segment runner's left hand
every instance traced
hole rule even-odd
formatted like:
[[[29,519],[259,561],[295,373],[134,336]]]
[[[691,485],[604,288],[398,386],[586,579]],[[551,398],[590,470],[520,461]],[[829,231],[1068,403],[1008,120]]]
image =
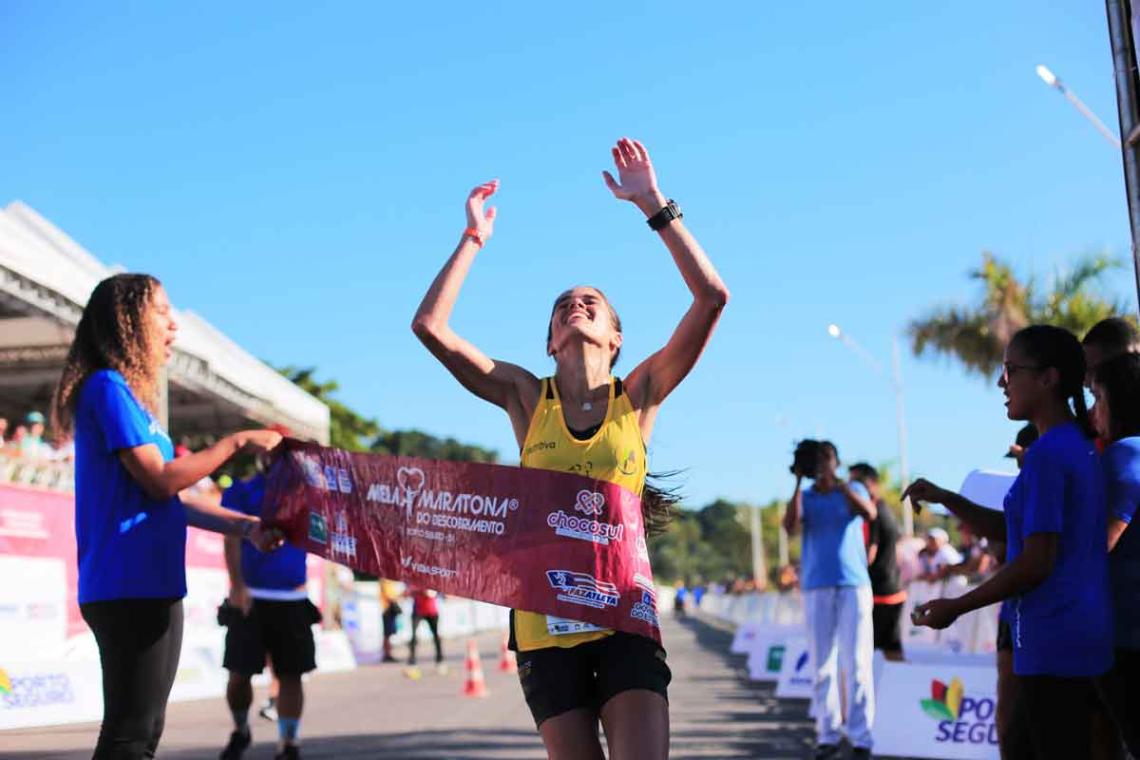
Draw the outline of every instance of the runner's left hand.
[[[959,616],[955,600],[942,598],[933,600],[915,608],[912,614],[912,622],[916,625],[925,626],[939,630],[944,629],[953,624]]]
[[[616,181],[610,171],[603,171],[603,177],[607,186],[616,198],[633,202],[639,205],[646,204],[655,211],[664,206],[663,197],[658,188],[654,169],[646,149],[639,141],[621,138],[611,150],[618,173],[620,182]]]

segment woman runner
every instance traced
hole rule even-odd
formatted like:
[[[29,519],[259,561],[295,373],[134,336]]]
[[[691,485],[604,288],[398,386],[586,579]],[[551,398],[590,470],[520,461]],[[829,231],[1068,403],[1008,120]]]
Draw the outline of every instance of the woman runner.
[[[540,379],[521,367],[491,359],[455,333],[448,321],[470,266],[493,232],[495,209],[483,206],[498,187],[497,179],[473,189],[467,201],[467,227],[461,241],[429,289],[413,321],[413,331],[466,389],[507,411],[521,451],[521,466],[577,472],[620,485],[642,496],[647,526],[658,524],[668,505],[646,487],[646,449],[660,405],[696,364],[710,337],[730,294],[696,240],[681,223],[678,208],[660,192],[648,153],[641,143],[623,137],[612,150],[619,179],[603,171],[604,181],[616,198],[635,203],[664,242],[694,299],[666,346],[638,365],[623,381],[610,374],[623,343],[619,317],[599,289],[577,286],[558,296],[547,326],[547,352],[557,364],[553,377]],[[652,639],[517,610],[512,616],[512,634],[519,653],[519,675],[528,704],[550,758],[603,758],[596,725],[602,722],[611,760],[667,758],[669,743],[667,687],[671,677],[664,653]]]

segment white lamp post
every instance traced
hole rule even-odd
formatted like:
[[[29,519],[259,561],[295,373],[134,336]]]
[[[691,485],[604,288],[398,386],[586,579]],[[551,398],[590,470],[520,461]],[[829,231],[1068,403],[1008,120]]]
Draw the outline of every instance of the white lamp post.
[[[902,382],[899,342],[897,335],[892,337],[892,373],[889,380],[895,401],[897,434],[898,439],[901,489],[905,490],[909,484],[909,472],[907,448],[907,433],[905,421],[904,391]],[[827,326],[828,334],[842,343],[854,352],[878,374],[883,377],[887,377],[883,367],[878,360],[836,324],[832,323]],[[904,502],[902,506],[903,531],[906,536],[913,536],[913,515],[908,503]]]
[[[1117,136],[1046,66],[1038,64],[1036,68],[1036,73],[1046,85],[1059,91],[1082,115],[1086,117],[1102,135],[1117,149],[1121,149],[1121,143]]]

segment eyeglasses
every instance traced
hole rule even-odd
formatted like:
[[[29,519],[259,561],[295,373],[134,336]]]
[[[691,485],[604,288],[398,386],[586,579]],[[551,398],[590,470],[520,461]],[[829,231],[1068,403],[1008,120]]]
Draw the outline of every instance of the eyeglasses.
[[[1024,370],[1040,371],[1042,368],[1035,365],[1029,365],[1004,362],[1002,366],[1002,370],[999,379],[1002,383],[1008,383],[1012,375],[1019,371]]]

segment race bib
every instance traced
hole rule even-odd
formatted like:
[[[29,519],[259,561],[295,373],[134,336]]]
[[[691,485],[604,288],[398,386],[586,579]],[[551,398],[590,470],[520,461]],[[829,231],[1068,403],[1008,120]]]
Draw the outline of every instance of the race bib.
[[[590,623],[573,620],[552,615],[547,615],[546,618],[548,633],[553,636],[557,636],[591,632],[604,631],[608,629]]]

